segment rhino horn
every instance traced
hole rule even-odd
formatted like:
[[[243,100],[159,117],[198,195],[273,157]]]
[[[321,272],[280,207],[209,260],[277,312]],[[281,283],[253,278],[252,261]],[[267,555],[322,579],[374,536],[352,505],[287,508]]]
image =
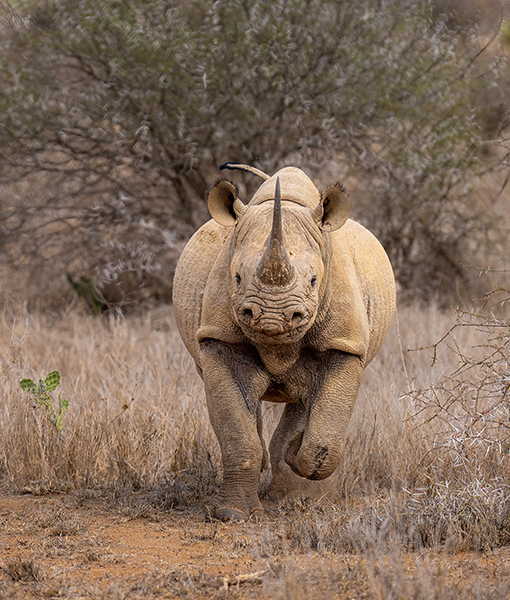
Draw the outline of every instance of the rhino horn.
[[[272,228],[264,253],[257,267],[257,276],[260,282],[268,286],[277,287],[284,287],[290,284],[294,278],[295,274],[294,268],[284,244],[282,218],[280,183],[279,177],[277,179],[275,193]]]

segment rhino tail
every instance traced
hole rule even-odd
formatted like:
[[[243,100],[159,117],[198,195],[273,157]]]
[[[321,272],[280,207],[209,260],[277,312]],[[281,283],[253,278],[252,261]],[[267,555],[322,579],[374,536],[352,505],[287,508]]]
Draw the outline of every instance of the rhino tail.
[[[238,170],[251,173],[256,175],[260,177],[265,180],[269,179],[271,177],[257,168],[251,166],[238,163],[232,163],[228,162],[218,167],[221,170],[227,169],[230,170]]]

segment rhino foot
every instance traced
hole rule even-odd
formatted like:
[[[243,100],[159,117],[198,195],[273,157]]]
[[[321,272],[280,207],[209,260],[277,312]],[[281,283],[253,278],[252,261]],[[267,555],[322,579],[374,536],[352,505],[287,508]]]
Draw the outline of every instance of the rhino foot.
[[[301,485],[290,488],[288,487],[274,486],[270,486],[266,494],[267,499],[274,502],[283,500],[285,498],[289,498],[291,499],[309,495],[308,494],[308,490],[309,486],[304,485]]]
[[[214,508],[206,507],[206,522],[215,519],[226,522],[229,521],[246,521],[251,518],[257,518],[263,516],[264,510],[262,507],[254,511],[249,514],[242,509],[225,506],[218,506]]]
[[[224,506],[219,506],[214,509],[214,518],[223,521],[231,521],[229,520],[238,521],[244,521],[248,520],[249,516],[246,512],[240,509],[233,508]]]
[[[263,515],[264,510],[262,508],[251,513],[249,515],[244,511],[238,508],[234,508],[225,506],[219,506],[214,509],[214,518],[223,521],[245,521],[253,517],[257,518]]]
[[[306,494],[309,486],[309,482],[301,477],[295,474],[285,462],[281,461],[278,463],[274,462],[272,465],[272,479],[265,496],[272,501],[279,501],[286,497],[291,498]]]
[[[271,501],[276,502],[282,500],[287,495],[287,491],[285,489],[281,488],[269,488],[266,494],[267,499]]]
[[[253,517],[257,518],[262,516],[264,512],[264,509],[257,496],[256,500],[249,504],[243,501],[242,506],[235,506],[225,501],[225,503],[218,499],[218,503],[212,505],[205,506],[206,520],[207,521],[214,519],[225,521],[246,521]]]
[[[289,469],[287,465],[273,477],[265,496],[272,501],[280,501],[285,498],[293,499],[303,496],[313,498],[322,495],[324,486],[320,482],[308,480],[298,476]]]

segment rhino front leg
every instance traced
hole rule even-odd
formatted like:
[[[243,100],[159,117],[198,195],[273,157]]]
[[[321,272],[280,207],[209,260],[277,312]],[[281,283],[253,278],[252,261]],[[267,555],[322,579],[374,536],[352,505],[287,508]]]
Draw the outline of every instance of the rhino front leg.
[[[214,500],[214,516],[222,520],[244,520],[253,515],[262,514],[263,509],[258,496],[258,484],[264,453],[257,426],[260,399],[268,385],[269,381],[255,351],[250,346],[240,346],[232,347],[220,341],[208,339],[201,343],[201,364],[210,420],[220,445],[223,465],[223,482],[219,491]]]
[[[345,433],[351,417],[361,380],[362,368],[360,357],[338,351],[329,351],[320,357],[319,370],[312,395],[308,402],[308,422],[305,428],[297,432],[288,444],[285,453],[285,460],[295,473],[312,480],[320,480],[330,476],[339,464],[344,449]]]

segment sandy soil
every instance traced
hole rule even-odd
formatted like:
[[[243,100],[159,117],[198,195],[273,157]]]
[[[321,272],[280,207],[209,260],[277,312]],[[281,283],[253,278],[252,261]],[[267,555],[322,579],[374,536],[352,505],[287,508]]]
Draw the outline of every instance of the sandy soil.
[[[403,598],[418,586],[429,586],[435,598],[472,597],[474,591],[479,598],[504,598],[509,589],[506,583],[510,577],[510,551],[506,550],[478,556],[473,553],[406,555],[397,562],[387,559],[370,562],[367,556],[314,554],[295,556],[275,556],[264,544],[265,532],[280,525],[269,509],[259,522],[236,523],[205,522],[201,507],[183,511],[164,512],[130,507],[108,504],[105,500],[61,495],[5,495],[0,497],[0,598],[204,598],[233,596],[251,598],[385,598],[385,587],[399,585],[404,594],[390,597]]]
[[[3,570],[0,579],[2,583],[13,578],[6,567],[10,563],[28,564],[32,561],[39,581],[53,582],[56,588],[67,587],[92,586],[95,592],[109,588],[120,581],[142,579],[151,573],[162,572],[185,573],[191,577],[214,576],[222,586],[222,578],[256,572],[258,561],[243,550],[241,541],[236,547],[236,538],[245,533],[246,525],[240,524],[206,523],[201,509],[162,514],[138,515],[136,509],[110,508],[104,501],[89,499],[81,501],[74,498],[60,495],[39,497],[27,495],[0,497],[0,554]],[[31,576],[20,574],[21,583],[30,583]]]

